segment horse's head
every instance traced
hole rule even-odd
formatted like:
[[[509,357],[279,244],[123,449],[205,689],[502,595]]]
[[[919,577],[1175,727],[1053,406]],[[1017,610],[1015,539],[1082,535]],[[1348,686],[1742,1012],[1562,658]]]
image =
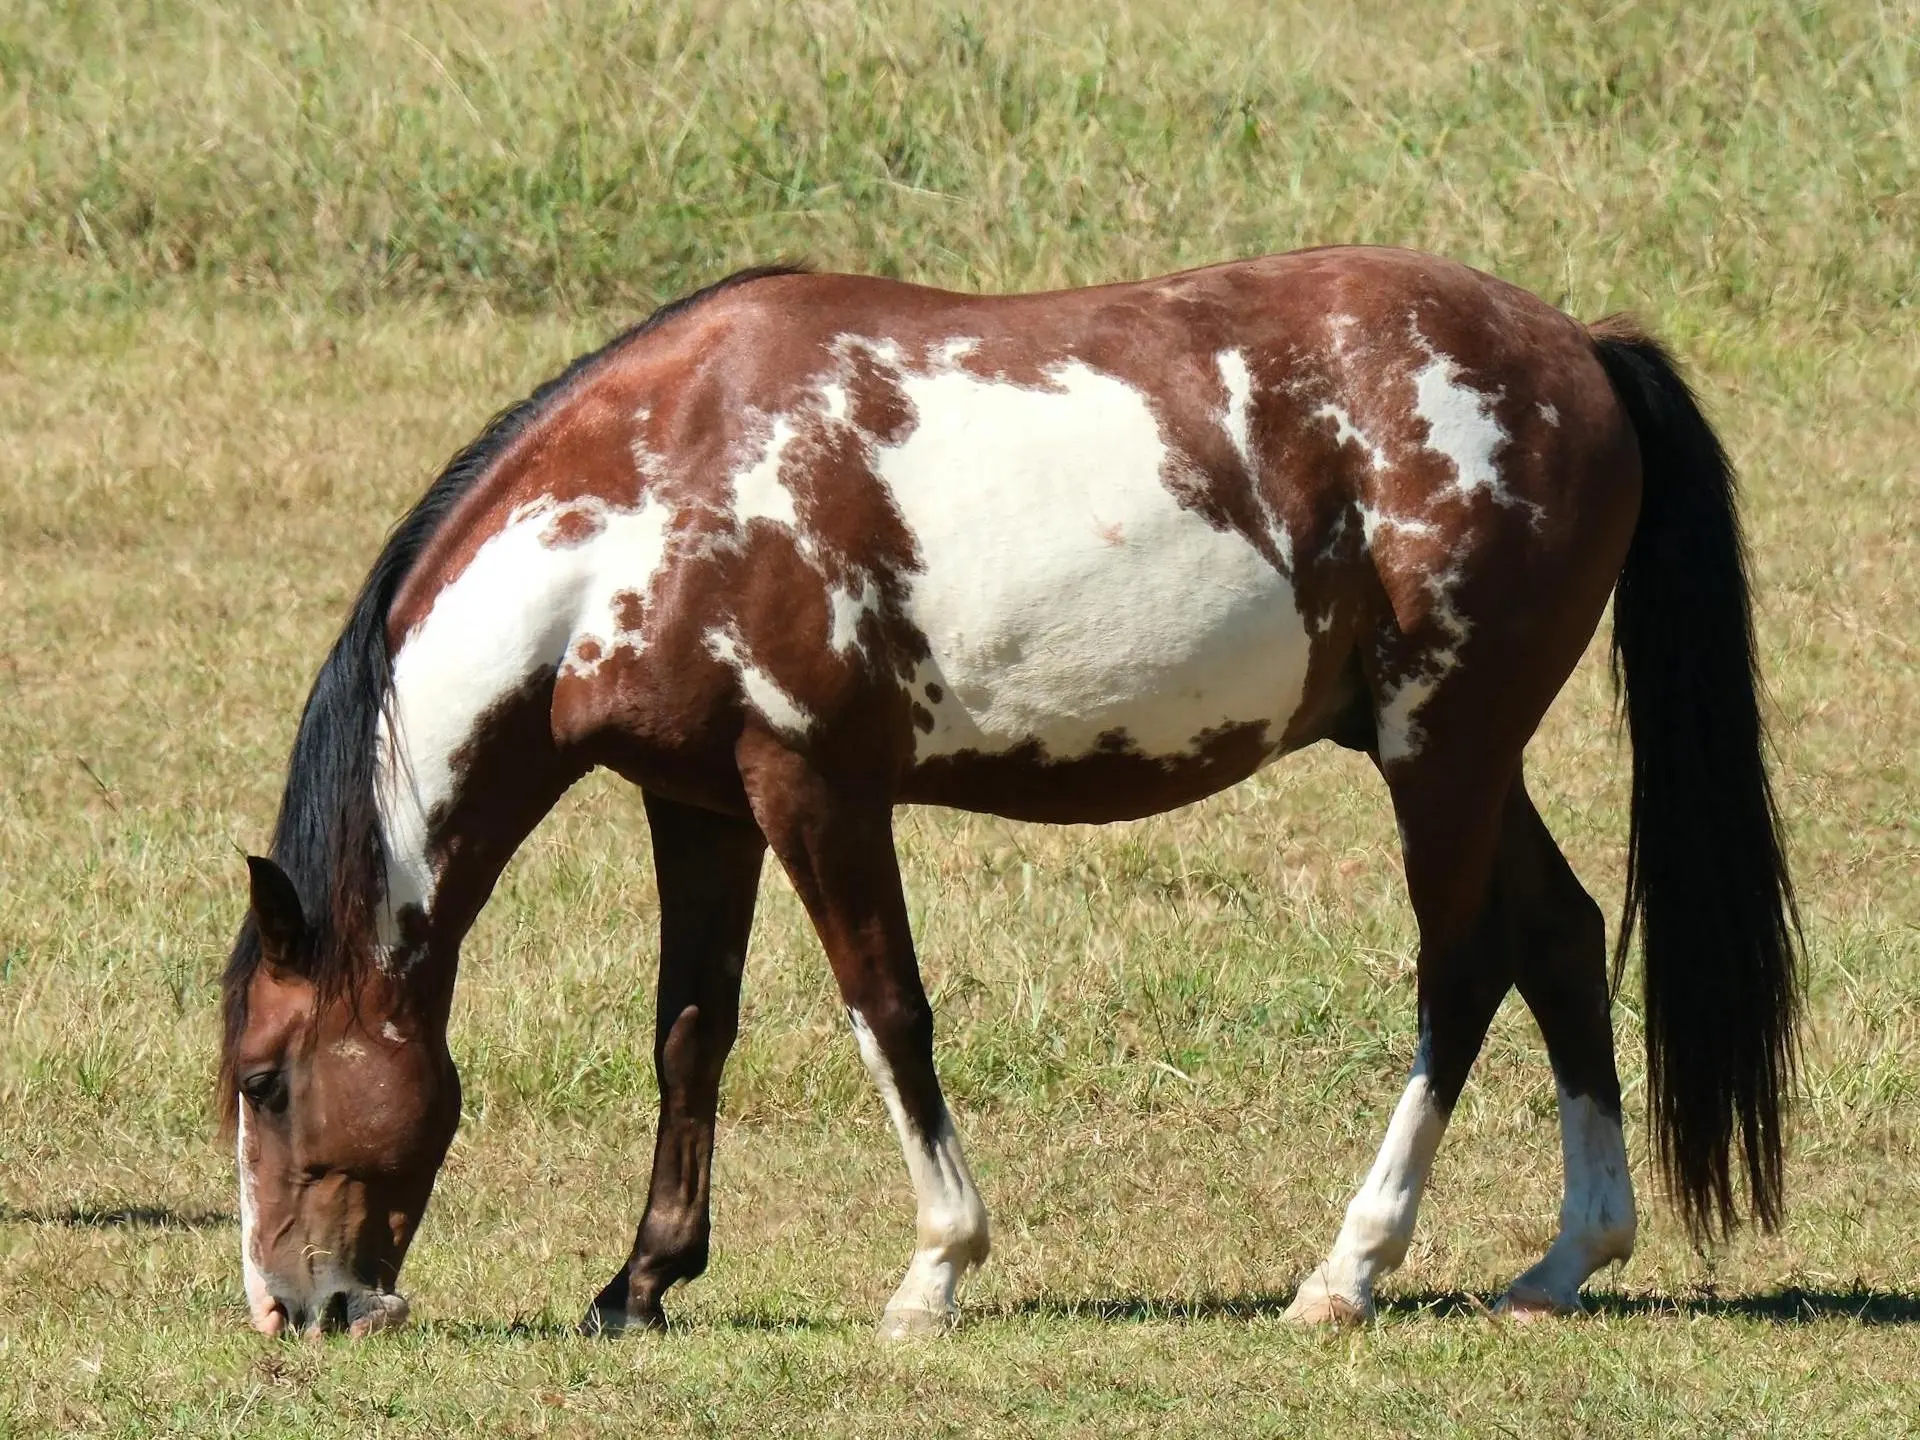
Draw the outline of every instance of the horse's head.
[[[454,1132],[460,1111],[460,1081],[446,1045],[446,993],[422,995],[371,957],[327,957],[291,880],[273,861],[252,858],[250,924],[240,946],[259,945],[255,961],[230,968],[222,1083],[226,1102],[235,1106],[243,1261],[252,1323],[265,1333],[345,1329],[358,1336],[404,1321],[408,1305],[392,1288]]]

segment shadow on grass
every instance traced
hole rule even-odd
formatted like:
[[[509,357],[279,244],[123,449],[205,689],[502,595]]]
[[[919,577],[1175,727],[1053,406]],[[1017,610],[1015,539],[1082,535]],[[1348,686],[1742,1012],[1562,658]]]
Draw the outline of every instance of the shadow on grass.
[[[1589,1313],[1617,1317],[1663,1316],[1744,1319],[1783,1325],[1806,1324],[1826,1320],[1851,1320],[1864,1325],[1920,1325],[1920,1293],[1857,1288],[1813,1290],[1788,1286],[1780,1290],[1747,1295],[1699,1293],[1675,1296],[1596,1293],[1584,1297]],[[1204,1296],[1188,1299],[1136,1296],[1075,1298],[1034,1298],[972,1314],[1090,1320],[1108,1323],[1192,1323],[1222,1319],[1245,1320],[1282,1317],[1292,1297],[1290,1293],[1235,1296]],[[1381,1297],[1378,1308],[1383,1315],[1398,1317],[1431,1316],[1443,1318],[1490,1316],[1495,1297],[1459,1291],[1429,1291]]]
[[[1920,1325],[1920,1293],[1854,1287],[1843,1289],[1809,1289],[1791,1285],[1776,1291],[1733,1295],[1705,1292],[1673,1296],[1595,1292],[1582,1297],[1590,1314],[1621,1317],[1662,1316],[1746,1319],[1783,1325],[1806,1324],[1824,1320],[1852,1320],[1865,1325]],[[1488,1312],[1492,1298],[1453,1290],[1449,1292],[1417,1292],[1380,1301],[1382,1312],[1398,1315],[1431,1314],[1444,1317]]]
[[[183,1211],[161,1206],[132,1206],[105,1208],[70,1206],[63,1209],[26,1209],[0,1204],[0,1224],[38,1225],[77,1229],[99,1229],[208,1230],[236,1225],[236,1218],[232,1213],[209,1211]]]
[[[741,1313],[689,1323],[670,1323],[666,1331],[635,1329],[618,1336],[594,1337],[595,1343],[620,1344],[644,1344],[654,1341],[671,1342],[675,1337],[706,1331],[781,1333],[824,1332],[847,1328],[845,1321],[801,1315]],[[502,1321],[428,1321],[420,1328],[428,1334],[465,1343],[499,1342],[509,1340],[539,1340],[584,1339],[575,1320],[543,1315]]]

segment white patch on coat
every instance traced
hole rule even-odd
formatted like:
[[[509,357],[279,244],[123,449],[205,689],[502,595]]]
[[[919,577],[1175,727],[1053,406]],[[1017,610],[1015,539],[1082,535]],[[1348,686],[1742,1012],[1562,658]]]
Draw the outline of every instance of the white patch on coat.
[[[850,404],[846,386],[836,381],[823,383],[819,390],[826,419],[833,424],[845,423],[850,415]]]
[[[1627,1260],[1635,1245],[1637,1222],[1627,1157],[1619,1115],[1608,1115],[1591,1097],[1571,1094],[1562,1084],[1558,1092],[1565,1185],[1558,1233],[1545,1257],[1517,1279],[1508,1295],[1513,1301],[1546,1301],[1559,1310],[1577,1309],[1579,1289],[1595,1271],[1612,1262]]]
[[[1392,529],[1409,535],[1425,537],[1436,533],[1434,526],[1422,520],[1389,514],[1375,509],[1363,503],[1356,503],[1354,508],[1361,521],[1364,542],[1370,550],[1378,534],[1383,530]]]
[[[1250,479],[1256,475],[1250,428],[1250,412],[1252,396],[1252,377],[1244,356],[1237,349],[1218,352],[1215,362],[1228,396],[1228,406],[1222,418],[1223,425]]]
[[[1331,403],[1323,403],[1313,413],[1313,418],[1333,420],[1335,427],[1336,445],[1343,446],[1352,443],[1362,451],[1370,467],[1376,470],[1385,470],[1387,461],[1384,450],[1355,425],[1350,416],[1343,408]]]
[[[874,1034],[858,1011],[849,1008],[847,1012],[863,1061],[873,1078],[897,1132],[916,1197],[916,1249],[906,1274],[887,1308],[888,1313],[925,1311],[942,1318],[953,1314],[956,1285],[963,1272],[987,1259],[990,1244],[988,1218],[950,1117],[942,1103],[938,1134],[923,1135],[905,1107],[892,1072]]]
[[[1433,657],[1443,676],[1446,670],[1450,670],[1457,659],[1456,648],[1468,638],[1471,628],[1469,622],[1459,612],[1453,601],[1453,592],[1461,578],[1457,570],[1450,568],[1427,576],[1426,587],[1433,602],[1431,616],[1449,636],[1451,646]]]
[[[1391,764],[1411,758],[1418,754],[1425,737],[1417,722],[1417,713],[1438,687],[1438,676],[1422,673],[1402,682],[1389,690],[1377,716],[1376,723],[1378,753],[1383,764]]]
[[[732,512],[737,526],[743,532],[752,520],[766,520],[797,531],[799,522],[794,497],[780,477],[785,451],[798,433],[786,414],[772,416],[771,426],[764,449],[757,459],[734,476]]]
[[[746,702],[777,730],[793,736],[805,736],[813,727],[813,717],[771,677],[748,657],[738,636],[731,630],[720,628],[707,631],[704,638],[707,651],[738,674]]]
[[[1300,704],[1310,643],[1290,582],[1250,542],[1180,505],[1164,481],[1172,455],[1146,397],[1122,381],[1071,359],[1049,368],[1045,388],[1019,386],[958,371],[898,376],[918,422],[901,444],[875,448],[873,462],[916,542],[924,568],[912,580],[904,611],[932,648],[926,675],[948,691],[931,734],[915,734],[918,759],[965,750],[998,754],[1037,740],[1054,759],[1087,754],[1108,731],[1124,730],[1143,754],[1167,756],[1192,753],[1205,733],[1227,725],[1265,722],[1276,741]]]
[[[334,1054],[339,1058],[351,1061],[365,1058],[367,1051],[363,1043],[349,1035],[339,1040],[331,1047]]]
[[[381,1025],[381,1034],[384,1039],[395,1044],[404,1044],[408,1041],[406,1035],[389,1019]]]
[[[1261,472],[1251,433],[1253,388],[1253,377],[1241,351],[1229,349],[1216,354],[1216,365],[1228,395],[1228,406],[1219,419],[1243,465],[1268,538],[1283,568],[1291,575],[1293,566],[1291,536],[1273,509]]]
[[[645,437],[645,427],[650,423],[651,415],[650,407],[642,405],[635,410],[632,417],[634,431],[629,447],[637,475],[644,484],[657,482],[666,475],[665,459],[652,449]]]
[[[1549,426],[1558,427],[1559,423],[1559,415],[1556,407],[1548,402],[1539,402],[1537,406],[1538,412]]]
[[[243,1095],[238,1101],[236,1128],[236,1153],[238,1184],[240,1247],[243,1268],[243,1283],[251,1314],[257,1324],[267,1316],[274,1302],[257,1255],[256,1234],[255,1182],[252,1163],[248,1153],[247,1122],[247,1103]]]
[[[1326,1261],[1302,1284],[1293,1306],[1330,1296],[1344,1301],[1362,1314],[1371,1310],[1374,1281],[1403,1262],[1413,1233],[1425,1181],[1449,1119],[1435,1098],[1430,1081],[1430,1042],[1423,1033],[1410,1078],[1391,1118],[1386,1136],[1367,1178],[1349,1204],[1341,1230]]]
[[[624,592],[646,593],[668,552],[671,512],[648,495],[633,509],[614,507],[595,497],[561,503],[548,499],[521,506],[477,551],[463,571],[437,594],[427,615],[401,640],[394,662],[391,720],[384,713],[379,723],[377,782],[388,866],[387,894],[380,915],[381,943],[390,948],[400,939],[394,916],[409,903],[430,913],[437,878],[426,848],[431,818],[455,797],[454,761],[482,718],[539,674],[560,667],[591,675],[614,648],[642,649],[645,637],[622,628],[616,601]],[[553,525],[570,517],[588,522],[590,532],[574,544],[547,544]],[[600,650],[591,661],[580,654],[580,644],[591,638]]]
[[[859,644],[859,624],[866,615],[876,613],[879,607],[879,591],[870,576],[862,575],[860,579],[860,591],[856,594],[844,585],[834,585],[828,589],[830,624],[829,643],[836,653],[844,655]]]
[[[1427,345],[1428,361],[1413,377],[1416,397],[1415,412],[1427,427],[1426,448],[1445,457],[1455,469],[1454,490],[1465,498],[1485,489],[1497,499],[1505,499],[1502,477],[1493,460],[1510,438],[1492,410],[1497,395],[1488,395],[1461,381],[1462,368],[1450,357]]]
[[[898,370],[904,362],[904,355],[898,342],[890,338],[872,338],[844,332],[835,336],[829,346],[830,352],[843,359],[857,354],[866,356],[881,367]]]

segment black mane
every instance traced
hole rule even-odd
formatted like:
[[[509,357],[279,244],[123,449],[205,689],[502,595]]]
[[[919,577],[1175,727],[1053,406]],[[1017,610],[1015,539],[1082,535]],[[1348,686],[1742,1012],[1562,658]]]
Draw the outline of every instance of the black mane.
[[[298,958],[301,971],[325,993],[347,989],[367,947],[350,942],[369,933],[385,882],[375,781],[377,728],[391,701],[392,660],[387,626],[391,605],[420,555],[454,507],[556,398],[626,345],[721,292],[764,277],[805,273],[803,266],[773,265],[743,270],[664,306],[599,348],[574,360],[563,372],[492,418],[478,436],[456,454],[388,537],[313,684],[293,744],[282,801],[269,853],[295,884],[307,924],[307,952]],[[259,931],[251,914],[242,927],[222,980],[224,1021],[220,1099],[225,1115],[235,1102],[231,1055],[246,1021],[248,983],[263,959]]]

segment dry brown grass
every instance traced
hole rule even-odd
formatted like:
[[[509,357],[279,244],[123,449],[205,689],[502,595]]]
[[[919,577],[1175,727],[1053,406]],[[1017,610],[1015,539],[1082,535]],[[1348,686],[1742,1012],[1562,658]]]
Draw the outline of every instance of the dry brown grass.
[[[1920,828],[1914,792],[1916,331],[1910,8],[1712,3],[1675,22],[1636,5],[1520,22],[1498,4],[1250,18],[1237,6],[1100,19],[997,2],[964,22],[805,6],[769,24],[683,6],[609,22],[535,8],[288,11],[18,11],[0,19],[11,208],[0,222],[11,311],[0,383],[0,1431],[580,1432],[614,1425],[705,1432],[1485,1433],[1893,1432],[1905,1424],[1919,1307]],[[1681,343],[1746,474],[1785,805],[1812,943],[1813,1027],[1783,1235],[1690,1253],[1639,1165],[1644,1245],[1591,1320],[1518,1332],[1473,1310],[1546,1244],[1560,1177],[1547,1066],[1522,1011],[1503,1014],[1453,1126],[1395,1306],[1359,1336],[1299,1336],[1277,1325],[1278,1303],[1327,1243],[1397,1094],[1412,1045],[1411,931],[1383,796],[1364,765],[1315,751],[1193,810],[1125,828],[1049,830],[926,811],[902,820],[909,889],[941,1025],[940,1062],[996,1218],[996,1260],[969,1293],[976,1322],[934,1350],[881,1352],[866,1334],[911,1241],[904,1177],[792,895],[770,879],[750,969],[746,1032],[725,1089],[714,1272],[677,1298],[686,1334],[592,1346],[563,1331],[626,1245],[650,1139],[653,895],[636,797],[602,780],[581,786],[521,855],[470,944],[455,1032],[469,1112],[408,1275],[423,1324],[372,1347],[263,1345],[243,1330],[227,1162],[208,1137],[214,975],[240,911],[239,848],[265,838],[299,698],[385,527],[481,418],[615,326],[607,311],[773,251],[985,284],[1098,280],[1305,238],[1405,239],[1486,263],[1591,313],[1629,300]],[[1534,785],[1581,876],[1608,905],[1619,895],[1624,767],[1599,666],[1589,657],[1533,748]],[[630,186],[542,209],[526,186],[566,134]],[[369,249],[378,194],[414,228],[403,272]],[[162,199],[145,230],[105,200],[107,181]],[[1615,1012],[1630,1087],[1641,1073],[1632,994]],[[916,136],[926,173],[901,179],[886,154]],[[1220,117],[1246,114],[1258,143],[1236,152]]]

